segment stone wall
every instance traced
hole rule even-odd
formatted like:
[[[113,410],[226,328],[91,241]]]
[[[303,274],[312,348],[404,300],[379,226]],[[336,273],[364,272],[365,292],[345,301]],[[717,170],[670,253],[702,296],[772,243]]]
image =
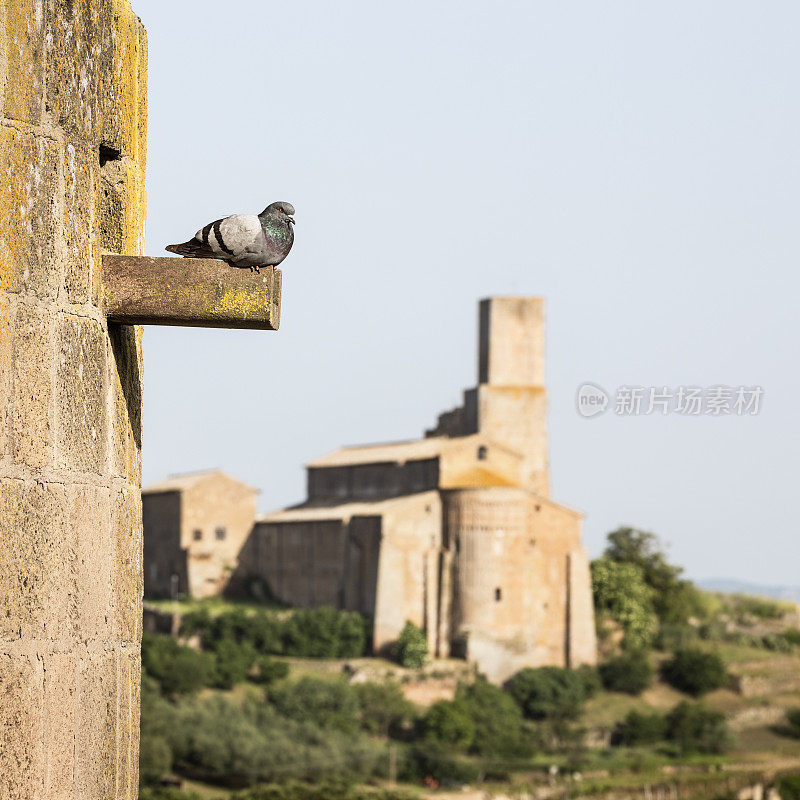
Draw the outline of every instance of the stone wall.
[[[100,307],[101,249],[138,255],[143,243],[146,104],[146,42],[144,30],[126,0],[16,0],[0,6],[2,113],[0,120],[0,418],[0,788],[0,798],[133,798],[137,794],[141,603],[140,454],[141,336],[137,328],[108,328]]]

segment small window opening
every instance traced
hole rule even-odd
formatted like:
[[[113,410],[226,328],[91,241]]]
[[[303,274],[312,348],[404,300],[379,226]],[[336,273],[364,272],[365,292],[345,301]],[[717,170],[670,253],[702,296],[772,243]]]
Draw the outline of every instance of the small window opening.
[[[198,541],[202,540],[202,530],[200,529],[195,529],[193,532],[193,540]]]
[[[488,450],[487,446],[482,445],[478,447],[477,454],[477,458],[480,460],[484,460],[487,458]]]
[[[495,601],[499,601],[498,602],[502,600],[502,590],[500,587],[496,587],[494,593],[495,597]]]
[[[541,505],[537,504],[536,506],[535,504],[535,511],[537,512],[541,511]]]
[[[217,540],[224,540],[226,537],[226,527],[217,527],[215,531],[215,536]]]

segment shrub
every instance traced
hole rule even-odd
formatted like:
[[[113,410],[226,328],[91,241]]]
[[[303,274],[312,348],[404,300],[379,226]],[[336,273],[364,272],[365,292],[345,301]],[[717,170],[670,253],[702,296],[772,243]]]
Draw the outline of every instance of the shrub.
[[[358,726],[359,704],[355,690],[342,679],[328,680],[310,676],[305,676],[293,683],[280,685],[270,691],[270,702],[281,715],[300,722],[308,722],[322,728],[333,729],[349,734],[354,733]]]
[[[293,781],[287,783],[263,785],[243,793],[233,795],[231,800],[417,800],[418,794],[399,789],[368,789],[351,786],[348,782],[327,780],[321,783],[312,784]]]
[[[465,703],[459,700],[440,700],[430,706],[423,720],[424,739],[430,744],[466,750],[472,745],[475,735],[476,727],[469,710]]]
[[[633,746],[651,744],[661,741],[665,738],[667,730],[666,720],[663,716],[657,713],[640,712],[633,710],[618,724],[612,734],[612,745]]]
[[[405,625],[400,634],[395,645],[395,655],[398,662],[405,667],[415,669],[421,668],[428,660],[428,650],[427,639],[423,630],[410,621],[406,621]]]
[[[163,692],[171,696],[193,693],[205,685],[208,677],[208,659],[202,654],[191,648],[181,646],[171,636],[145,633],[142,638],[141,652],[142,656],[142,665],[145,671],[158,682]]]
[[[478,765],[453,755],[451,751],[441,745],[430,742],[426,742],[424,746],[417,746],[412,749],[409,757],[402,765],[399,775],[401,780],[418,783],[423,779],[429,777],[441,782],[472,783],[478,779],[480,772]]]
[[[654,671],[646,652],[637,650],[627,652],[602,664],[599,669],[603,685],[607,690],[627,693],[634,695],[639,694],[651,685]]]
[[[355,612],[341,612],[331,607],[295,611],[286,621],[283,633],[284,654],[301,657],[332,658],[350,658],[364,655],[365,639],[363,618]]]
[[[473,721],[475,733],[471,748],[472,752],[482,755],[493,756],[526,757],[532,755],[532,748],[525,734],[523,716],[519,707],[508,693],[489,683],[484,678],[480,678],[470,685],[459,685],[455,699],[463,703]]]
[[[700,704],[695,704],[683,701],[670,711],[666,718],[666,728],[667,738],[676,743],[682,754],[694,752],[713,753],[721,753],[729,746],[731,737],[722,712],[709,709]]]
[[[367,682],[360,684],[356,684],[354,688],[361,707],[361,727],[370,733],[385,736],[397,736],[405,725],[409,724],[415,718],[415,710],[413,704],[405,698],[399,685],[394,682],[382,683]]]
[[[256,658],[255,648],[248,642],[238,643],[232,638],[218,640],[215,644],[213,663],[213,670],[210,677],[210,682],[214,687],[222,689],[230,689],[247,678]]]
[[[787,710],[786,717],[790,734],[796,738],[800,738],[800,707]]]
[[[598,692],[604,688],[599,669],[594,666],[585,664],[580,666],[576,670],[583,681],[585,697],[588,699],[594,697]]]
[[[553,667],[523,668],[505,683],[505,688],[520,707],[526,717],[533,719],[563,720],[576,718],[582,710],[586,697],[586,685],[580,673],[576,670]]]
[[[255,661],[256,673],[251,677],[254,681],[265,685],[269,685],[288,676],[289,672],[289,666],[286,662],[273,659],[272,657],[262,655],[257,657]]]
[[[800,774],[786,775],[781,777],[778,782],[778,794],[782,800],[800,800]]]
[[[675,652],[674,657],[662,665],[662,675],[667,682],[679,690],[695,696],[701,695],[726,685],[728,681],[728,676],[723,662],[718,655],[694,648],[684,648]]]
[[[168,743],[163,736],[143,736],[140,742],[139,756],[140,784],[147,785],[158,783],[171,768],[172,764],[172,753]]]
[[[266,610],[247,613],[244,609],[236,608],[212,617],[206,607],[185,614],[180,632],[185,635],[200,634],[204,650],[217,652],[233,643],[250,646],[256,655],[285,655],[301,657],[334,658],[350,658],[364,655],[367,636],[365,617],[355,612],[338,611],[332,607],[298,610],[283,617],[273,611]]]

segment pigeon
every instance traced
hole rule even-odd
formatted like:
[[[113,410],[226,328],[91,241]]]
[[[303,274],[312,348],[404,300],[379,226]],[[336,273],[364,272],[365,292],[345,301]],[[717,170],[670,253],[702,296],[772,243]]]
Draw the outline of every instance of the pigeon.
[[[278,201],[269,205],[259,214],[234,214],[207,224],[196,233],[194,237],[185,243],[168,245],[165,250],[185,257],[221,259],[236,267],[247,268],[259,273],[261,267],[275,266],[281,263],[291,250],[294,239],[293,227],[295,210],[290,203]]]

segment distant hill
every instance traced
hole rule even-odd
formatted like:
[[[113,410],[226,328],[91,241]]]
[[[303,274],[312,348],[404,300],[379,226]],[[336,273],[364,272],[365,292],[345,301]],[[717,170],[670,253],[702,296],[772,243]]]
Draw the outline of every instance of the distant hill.
[[[719,578],[710,578],[693,581],[703,589],[709,591],[731,593],[739,593],[792,601],[800,603],[800,586],[785,586],[756,584],[733,579]]]

